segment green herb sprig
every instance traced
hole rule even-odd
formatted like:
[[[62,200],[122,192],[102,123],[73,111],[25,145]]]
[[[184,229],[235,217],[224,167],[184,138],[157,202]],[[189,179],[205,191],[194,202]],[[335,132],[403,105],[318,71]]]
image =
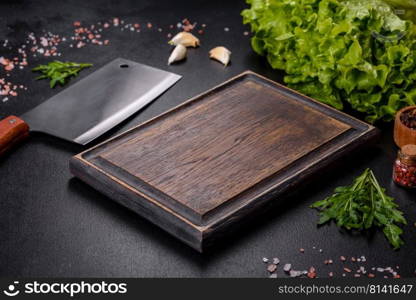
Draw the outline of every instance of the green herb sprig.
[[[69,81],[71,77],[75,77],[78,76],[79,72],[85,68],[93,66],[89,63],[64,62],[58,61],[54,61],[44,65],[40,65],[37,67],[31,70],[35,72],[40,72],[43,74],[35,79],[37,80],[46,79],[50,79],[50,87],[54,88],[58,82],[61,85],[65,85]]]
[[[384,234],[394,249],[398,249],[404,243],[400,236],[404,231],[396,224],[407,224],[406,220],[392,197],[386,195],[385,190],[381,188],[374,174],[370,169],[366,169],[363,174],[356,178],[351,186],[337,187],[333,195],[323,200],[316,202],[310,207],[320,209],[320,218],[317,224],[324,224],[334,219],[338,227],[343,227],[347,229],[365,230],[375,226],[383,229]]]

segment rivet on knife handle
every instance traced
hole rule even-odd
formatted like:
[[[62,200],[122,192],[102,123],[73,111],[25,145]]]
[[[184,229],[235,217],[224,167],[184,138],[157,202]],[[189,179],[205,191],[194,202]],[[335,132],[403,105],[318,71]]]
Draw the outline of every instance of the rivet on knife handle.
[[[0,121],[0,156],[9,150],[16,144],[28,136],[29,132],[29,128],[28,124],[21,119],[15,116],[10,116]]]

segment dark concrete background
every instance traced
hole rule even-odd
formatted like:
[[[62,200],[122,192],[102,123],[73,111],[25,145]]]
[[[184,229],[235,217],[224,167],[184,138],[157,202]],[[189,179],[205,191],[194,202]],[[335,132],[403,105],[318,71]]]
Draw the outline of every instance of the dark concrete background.
[[[174,277],[267,277],[262,257],[279,257],[282,263],[289,262],[297,269],[305,269],[312,265],[318,269],[318,275],[324,277],[332,270],[335,276],[341,276],[340,256],[367,256],[366,266],[400,266],[399,274],[406,277],[414,276],[416,256],[415,244],[416,230],[413,224],[416,220],[415,194],[396,187],[391,181],[391,166],[397,151],[392,140],[392,125],[382,125],[382,137],[377,145],[345,159],[336,167],[319,175],[313,183],[304,187],[288,199],[275,201],[281,204],[227,240],[210,253],[201,255],[143,219],[111,201],[80,181],[71,177],[68,168],[68,159],[84,148],[40,134],[35,134],[12,153],[0,159],[0,276],[39,276]],[[10,1],[0,2],[0,40],[9,39],[12,45],[20,45],[30,31],[40,34],[44,30],[69,36],[75,19],[90,24],[117,16],[129,22],[153,23],[154,28],[162,27],[165,31],[160,33],[155,30],[132,33],[113,29],[107,34],[111,46],[105,47],[88,46],[82,49],[62,48],[62,60],[93,62],[95,67],[83,72],[78,80],[116,57],[122,57],[178,73],[184,76],[182,80],[152,104],[104,136],[102,140],[142,122],[245,70],[249,69],[281,82],[281,73],[272,70],[263,59],[252,52],[240,14],[245,5],[243,1],[60,1]],[[400,251],[392,251],[381,232],[373,232],[364,236],[340,232],[334,225],[316,228],[317,214],[308,205],[331,194],[335,187],[348,184],[367,167],[371,167],[391,195],[396,197],[409,222],[405,229],[405,244]],[[168,67],[166,63],[170,48],[166,43],[166,28],[186,17],[201,24],[207,23],[206,33],[201,38],[202,46],[198,49],[191,49],[186,62]],[[49,89],[47,81],[35,82],[33,75],[28,68],[13,75],[14,79],[28,86],[28,90],[5,103],[0,103],[0,118],[25,112],[55,94],[62,88]],[[217,45],[224,45],[232,51],[232,64],[226,68],[206,58],[208,50]],[[29,58],[30,67],[51,60],[46,58]],[[323,260],[330,258],[335,260],[334,266],[324,266]],[[0,47],[0,56],[11,54],[10,50]],[[299,253],[298,248],[306,248],[304,255]],[[353,269],[359,266],[348,263]],[[229,32],[224,32],[224,27],[229,27]],[[279,276],[284,276],[280,267]]]

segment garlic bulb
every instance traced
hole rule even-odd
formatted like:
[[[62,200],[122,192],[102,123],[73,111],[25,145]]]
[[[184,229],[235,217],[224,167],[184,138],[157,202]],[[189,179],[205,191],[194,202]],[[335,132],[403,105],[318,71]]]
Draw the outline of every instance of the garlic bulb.
[[[172,38],[169,42],[169,44],[177,46],[179,44],[181,44],[186,47],[196,47],[200,45],[200,43],[199,39],[194,36],[194,35],[188,32],[180,32]]]
[[[226,48],[222,46],[218,46],[220,47],[213,48],[209,53],[210,58],[214,59],[220,62],[226,66],[228,65],[230,61],[231,51],[230,51]]]
[[[168,65],[173,64],[171,63],[176,62],[182,60],[186,57],[186,53],[187,51],[186,47],[181,44],[178,44],[174,49],[171,54],[168,60]]]

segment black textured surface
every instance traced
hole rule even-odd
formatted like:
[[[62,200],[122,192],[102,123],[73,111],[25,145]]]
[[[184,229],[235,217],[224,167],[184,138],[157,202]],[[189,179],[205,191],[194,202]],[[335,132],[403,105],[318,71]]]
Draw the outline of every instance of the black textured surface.
[[[249,224],[247,228],[227,240],[210,253],[201,255],[146,221],[111,201],[77,179],[73,179],[68,170],[68,159],[84,148],[37,133],[10,154],[0,159],[0,276],[55,276],[222,277],[267,277],[262,257],[279,257],[282,263],[289,262],[298,270],[314,265],[320,276],[326,276],[329,271],[334,271],[335,276],[341,276],[340,255],[351,256],[366,255],[366,266],[400,266],[399,273],[406,277],[414,276],[416,256],[415,244],[416,194],[396,187],[391,181],[391,168],[396,152],[392,139],[392,127],[388,125],[382,129],[382,138],[376,146],[345,159],[339,166],[325,173],[265,216]],[[1,1],[0,6],[0,40],[9,39],[13,45],[21,44],[29,30],[39,34],[44,30],[68,36],[76,19],[89,24],[117,16],[129,22],[151,22],[155,25],[151,31],[144,29],[140,34],[112,29],[108,35],[111,45],[107,47],[88,46],[81,49],[62,48],[63,60],[92,62],[97,68],[116,57],[122,57],[178,73],[184,76],[181,81],[151,105],[107,134],[106,138],[142,122],[223,81],[249,68],[274,80],[281,81],[281,74],[271,69],[264,59],[252,53],[239,13],[245,5],[242,1],[83,1],[50,2],[46,1]],[[317,213],[308,207],[313,202],[329,195],[335,187],[347,184],[367,167],[371,167],[390,194],[396,197],[409,222],[405,229],[404,238],[407,244],[399,251],[392,251],[381,232],[372,233],[365,237],[340,232],[335,226],[316,227]],[[185,18],[207,24],[206,33],[201,38],[202,46],[198,49],[190,49],[186,62],[166,67],[170,47],[166,44],[167,27]],[[46,82],[35,82],[29,69],[14,73],[13,77],[28,86],[28,91],[0,105],[0,117],[24,112],[45,100],[58,91],[49,89]],[[232,64],[226,68],[207,58],[208,49],[222,44],[232,51]],[[49,59],[29,58],[30,67]],[[325,266],[322,261],[329,258],[336,260],[333,266]],[[0,47],[0,56],[11,53]],[[96,68],[82,72],[81,78]],[[299,253],[298,248],[306,248],[304,255]],[[161,33],[157,31],[158,26],[166,29]],[[224,32],[224,27],[229,27],[229,32]],[[283,276],[280,267],[279,276]]]

